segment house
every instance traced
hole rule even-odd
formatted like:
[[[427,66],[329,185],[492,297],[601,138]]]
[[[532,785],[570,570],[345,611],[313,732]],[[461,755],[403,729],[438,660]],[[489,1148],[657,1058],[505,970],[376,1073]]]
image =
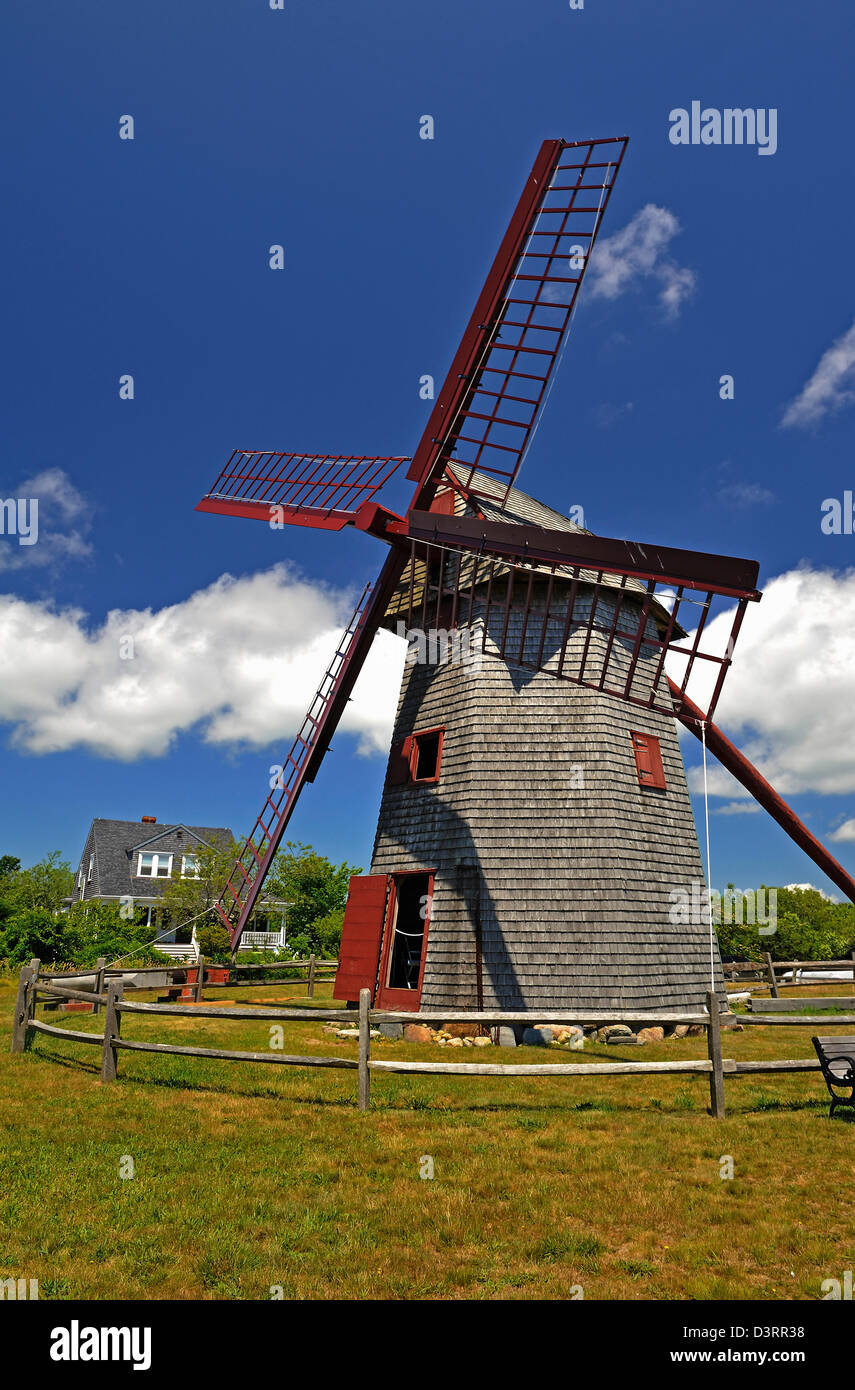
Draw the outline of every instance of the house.
[[[232,846],[234,838],[229,828],[193,826],[180,823],[158,825],[157,817],[143,816],[139,822],[96,818],[92,822],[82,853],[70,903],[94,901],[115,901],[161,932],[168,928],[159,905],[166,885],[177,878],[198,877],[200,852],[203,848]],[[191,927],[175,927],[158,941],[158,949],[165,949],[167,954],[178,954],[181,946],[188,948],[180,954],[192,954]],[[284,945],[284,919],[275,931],[259,930],[247,932],[241,946],[247,949]],[[280,905],[268,901],[265,915],[281,915]]]

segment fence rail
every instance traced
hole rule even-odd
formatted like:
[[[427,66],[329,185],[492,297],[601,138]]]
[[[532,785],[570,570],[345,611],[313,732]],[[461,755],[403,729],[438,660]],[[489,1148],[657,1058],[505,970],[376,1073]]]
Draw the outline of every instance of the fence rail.
[[[766,952],[762,961],[735,961],[725,963],[723,967],[725,978],[734,983],[743,977],[755,979],[768,984],[772,998],[779,998],[779,989],[800,987],[801,982],[797,977],[799,972],[820,970],[843,974],[844,980],[847,976],[855,981],[855,949],[849,958],[827,961],[773,961],[770,953]],[[779,977],[779,972],[792,971],[792,980],[786,981]]]
[[[348,1009],[238,1005],[222,1006],[155,1004],[125,999],[123,981],[108,978],[104,994],[97,996],[40,979],[37,959],[21,971],[14,1020],[11,1051],[23,1052],[29,1049],[32,1035],[40,1034],[102,1047],[101,1077],[104,1082],[116,1080],[120,1050],[313,1068],[357,1071],[357,1109],[369,1109],[371,1073],[465,1076],[524,1076],[705,1075],[709,1078],[710,1112],[716,1119],[725,1117],[724,1076],[812,1071],[820,1069],[818,1059],[743,1061],[722,1057],[721,1017],[716,994],[708,993],[705,1013],[664,1013],[648,1018],[649,1023],[702,1023],[706,1033],[708,1058],[667,1061],[626,1060],[587,1062],[500,1063],[378,1059],[371,1056],[371,1024],[383,1022],[508,1024],[530,1022],[533,1015],[512,1011],[426,1011],[419,1013],[371,1009],[369,990],[361,991],[358,1015]],[[122,1016],[132,1015],[266,1021],[347,1022],[357,1024],[358,1057],[350,1058],[232,1050],[122,1038]],[[104,1008],[104,1033],[88,1033],[57,1027],[34,1017],[37,1001],[46,997],[96,999]],[[596,1021],[603,1026],[630,1021],[627,1011],[594,1016],[579,1010],[538,1014],[538,1021],[570,1024]],[[828,1023],[828,1015],[740,1015],[741,1023],[808,1027]],[[855,1026],[855,1014],[834,1019],[839,1024]]]

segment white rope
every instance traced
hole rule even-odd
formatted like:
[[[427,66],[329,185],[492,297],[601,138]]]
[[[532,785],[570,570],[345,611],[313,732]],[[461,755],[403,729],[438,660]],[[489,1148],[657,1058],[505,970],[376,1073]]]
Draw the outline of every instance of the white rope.
[[[710,940],[710,991],[715,992],[715,937],[713,919],[710,848],[709,804],[708,795],[707,772],[707,754],[705,732],[705,720],[700,720],[702,748],[706,843],[706,879]]]
[[[161,939],[175,931],[177,924],[173,924],[148,943],[144,943],[114,960],[112,964],[115,966],[129,957],[143,953]],[[212,911],[212,907],[204,910],[180,925],[182,929],[197,921]]]

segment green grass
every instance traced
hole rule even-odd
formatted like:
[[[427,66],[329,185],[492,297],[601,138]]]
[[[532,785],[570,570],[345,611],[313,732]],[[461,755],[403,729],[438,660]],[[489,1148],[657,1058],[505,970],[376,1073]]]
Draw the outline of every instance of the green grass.
[[[371,1112],[355,1111],[356,1074],[120,1052],[118,1083],[99,1083],[100,1049],[38,1036],[28,1055],[0,1054],[0,1276],[38,1278],[42,1298],[265,1299],[280,1284],[286,1298],[562,1299],[578,1284],[589,1298],[819,1298],[821,1281],[855,1265],[852,1181],[855,1124],[844,1118],[828,1121],[826,1089],[818,1073],[726,1078],[727,1119],[710,1119],[706,1076],[488,1078],[373,1075]],[[126,1037],[265,1051],[269,1023],[124,1016]],[[753,1026],[723,1038],[725,1056],[738,1059],[811,1056],[809,1029]],[[355,1057],[354,1043],[338,1041],[312,1020],[285,1025],[285,1051]],[[694,1037],[637,1049],[645,1060],[703,1057],[706,1040]],[[435,1047],[378,1039],[372,1055],[416,1060],[445,1057]],[[7,1050],[15,982],[0,978],[0,1039]],[[218,992],[232,998],[284,997],[283,986]],[[98,1032],[101,1018],[53,1015],[62,1026]],[[586,1044],[586,1058],[615,1059],[615,1048]],[[513,1061],[543,1061],[542,1049],[518,1049]],[[418,1176],[423,1155],[434,1157],[434,1179]],[[722,1156],[733,1157],[734,1179],[719,1178]],[[120,1161],[134,1159],[134,1179],[120,1179]],[[454,1061],[482,1055],[459,1049]]]

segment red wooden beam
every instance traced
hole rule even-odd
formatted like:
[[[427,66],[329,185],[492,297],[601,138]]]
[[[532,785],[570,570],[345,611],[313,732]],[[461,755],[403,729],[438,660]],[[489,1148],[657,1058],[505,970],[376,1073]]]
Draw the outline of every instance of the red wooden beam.
[[[578,566],[731,596],[755,600],[760,596],[756,586],[760,565],[752,560],[591,535],[587,533],[500,522],[491,522],[475,517],[444,516],[431,512],[417,510],[409,512],[405,521],[389,523],[388,531],[418,541],[509,557],[517,563]]]
[[[264,502],[219,499],[206,496],[196,506],[196,511],[260,520],[269,524],[273,521],[335,531],[339,531],[354,521],[354,513],[331,510],[322,510],[305,507],[292,507]]]
[[[745,787],[758,802],[827,876],[851,901],[855,902],[855,880],[834,858],[800,820],[793,811],[753,765],[714,723],[707,722],[705,732],[706,744],[719,762]],[[701,740],[701,726],[705,718],[698,706],[669,679],[669,685],[677,703],[676,715],[688,730]]]

